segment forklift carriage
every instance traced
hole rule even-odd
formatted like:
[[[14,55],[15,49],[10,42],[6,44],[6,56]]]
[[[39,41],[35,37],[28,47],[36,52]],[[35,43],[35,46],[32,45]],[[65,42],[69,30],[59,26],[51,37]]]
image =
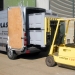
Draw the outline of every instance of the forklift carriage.
[[[60,65],[64,65],[68,66],[75,67],[75,44],[73,43],[66,43],[67,36],[68,34],[68,30],[70,25],[69,25],[72,20],[74,23],[75,19],[73,18],[54,18],[56,19],[52,18],[48,20],[50,21],[51,34],[51,38],[50,36],[51,39],[49,55],[46,59],[46,65],[50,67],[52,67],[56,65],[57,62],[58,66]]]

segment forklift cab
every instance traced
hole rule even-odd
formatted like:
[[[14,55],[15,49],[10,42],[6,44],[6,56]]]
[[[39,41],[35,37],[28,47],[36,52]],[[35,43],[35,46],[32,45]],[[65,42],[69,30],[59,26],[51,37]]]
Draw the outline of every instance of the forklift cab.
[[[73,28],[74,24],[75,18],[57,18],[55,21],[54,19],[53,17],[52,21],[50,18],[51,35],[51,42],[50,47],[51,45],[49,53],[48,55],[49,55],[46,59],[46,65],[50,67],[51,67],[55,66],[56,62],[59,66],[61,63],[61,67],[63,65],[65,65],[70,68],[71,66],[71,68],[75,67],[75,44],[73,43],[73,39],[72,38],[74,34],[74,28],[73,30],[74,26]],[[67,39],[67,38],[71,38],[72,39],[71,42],[68,43],[67,41],[66,43]],[[72,20],[73,23],[71,23]]]
[[[65,21],[60,21],[57,33],[55,41],[54,45],[55,44],[59,45],[64,43],[63,40],[65,33]],[[50,26],[51,30],[50,43],[52,45],[53,38],[55,33],[58,21],[56,20],[50,20]]]

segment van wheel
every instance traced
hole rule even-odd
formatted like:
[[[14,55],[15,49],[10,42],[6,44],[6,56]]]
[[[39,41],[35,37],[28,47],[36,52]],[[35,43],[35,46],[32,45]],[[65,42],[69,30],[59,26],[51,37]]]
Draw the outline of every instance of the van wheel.
[[[8,58],[13,60],[17,58],[17,55],[15,51],[11,50],[7,50],[7,52]]]
[[[46,61],[45,61],[47,66],[51,67],[55,66],[56,63],[55,62],[53,57],[52,56],[48,56],[46,59]]]

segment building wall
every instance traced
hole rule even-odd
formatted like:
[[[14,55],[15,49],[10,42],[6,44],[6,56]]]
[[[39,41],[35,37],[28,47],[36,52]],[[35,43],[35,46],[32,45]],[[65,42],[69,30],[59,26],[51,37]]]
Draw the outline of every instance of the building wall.
[[[37,7],[41,7],[46,9],[50,9],[54,11],[53,12],[57,13],[59,17],[73,17],[73,4],[73,0],[36,0],[36,5]],[[75,3],[74,4],[75,7]],[[74,12],[75,12],[75,11],[74,10]],[[75,2],[75,0],[74,1]]]
[[[44,8],[48,10],[49,10],[49,0],[36,0],[36,7],[39,7]]]
[[[49,9],[49,8],[53,10],[53,12],[57,13],[59,17],[73,17],[73,2],[72,2],[73,0],[4,0],[4,9],[6,9],[7,7],[9,7],[9,6],[17,6],[21,4],[21,1],[23,1],[22,3],[23,3],[24,6],[33,6],[34,7],[36,6],[36,7],[41,7],[41,8]],[[74,0],[75,1],[75,0]],[[27,2],[28,1],[28,2]],[[74,4],[75,5],[75,4]]]
[[[16,6],[21,5],[22,2],[24,6],[31,6],[35,7],[35,0],[4,0],[4,9],[5,9],[10,6]]]
[[[73,17],[73,0],[50,0],[50,7],[54,12],[58,13],[58,16],[63,17]],[[75,5],[75,4],[74,3],[74,5]],[[75,0],[74,0],[74,1],[75,1]]]

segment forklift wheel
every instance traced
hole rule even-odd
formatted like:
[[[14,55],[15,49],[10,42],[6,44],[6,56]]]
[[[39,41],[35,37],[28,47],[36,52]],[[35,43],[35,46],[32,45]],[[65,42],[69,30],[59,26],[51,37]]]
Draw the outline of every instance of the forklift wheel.
[[[56,66],[54,65],[56,64],[53,57],[52,56],[48,56],[46,59],[46,65],[50,67]]]

